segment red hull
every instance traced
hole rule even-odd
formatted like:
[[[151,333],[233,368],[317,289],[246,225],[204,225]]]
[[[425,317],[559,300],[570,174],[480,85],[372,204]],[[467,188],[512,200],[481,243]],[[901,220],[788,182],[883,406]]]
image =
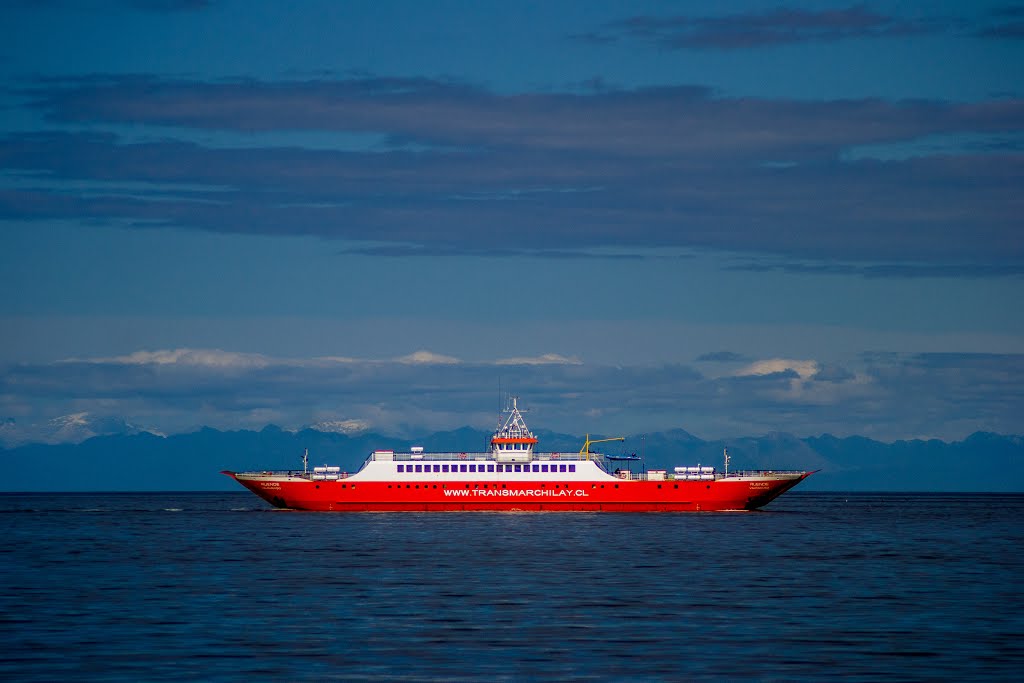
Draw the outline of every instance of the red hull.
[[[541,483],[535,481],[485,482],[478,483],[392,482],[313,481],[297,478],[279,480],[241,478],[233,472],[224,472],[275,507],[311,511],[624,511],[630,512],[748,510],[760,508],[807,477],[809,472],[792,478],[718,479],[714,481],[654,481],[582,482],[578,481]]]

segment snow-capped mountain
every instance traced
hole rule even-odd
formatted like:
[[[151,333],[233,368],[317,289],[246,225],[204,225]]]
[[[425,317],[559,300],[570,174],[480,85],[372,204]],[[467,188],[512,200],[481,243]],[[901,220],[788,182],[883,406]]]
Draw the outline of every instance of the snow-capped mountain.
[[[114,435],[130,435],[146,432],[161,436],[159,432],[132,424],[121,417],[94,415],[88,412],[78,412],[53,418],[43,423],[19,423],[13,418],[7,418],[0,423],[0,446],[11,447],[27,443],[44,443],[48,444],[69,443],[78,443],[97,436]]]

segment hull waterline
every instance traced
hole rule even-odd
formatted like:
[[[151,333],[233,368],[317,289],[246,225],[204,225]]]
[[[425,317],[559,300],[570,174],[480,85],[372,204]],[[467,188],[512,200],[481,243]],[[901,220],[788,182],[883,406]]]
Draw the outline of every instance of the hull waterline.
[[[740,477],[709,482],[671,481],[561,482],[511,481],[501,483],[477,482],[456,485],[424,481],[396,483],[375,482],[327,481],[316,482],[295,477],[278,477],[244,474],[223,472],[275,507],[295,510],[353,512],[445,511],[609,511],[628,512],[754,510],[764,506],[805,479],[811,472],[788,476],[768,474],[758,478]]]

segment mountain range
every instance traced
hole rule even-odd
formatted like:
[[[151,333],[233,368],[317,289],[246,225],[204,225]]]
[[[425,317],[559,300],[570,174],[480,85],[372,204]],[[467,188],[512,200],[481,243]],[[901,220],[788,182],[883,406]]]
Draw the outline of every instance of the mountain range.
[[[407,450],[416,444],[428,450],[463,452],[484,450],[491,433],[465,427],[409,440],[375,434],[309,428],[292,432],[270,425],[259,431],[221,431],[207,427],[191,433],[164,436],[130,427],[119,433],[94,436],[78,443],[28,443],[0,449],[5,474],[0,491],[103,491],[232,490],[238,486],[219,474],[219,470],[300,469],[303,451],[309,449],[310,467],[319,464],[339,465],[346,472],[357,470],[369,452],[376,448]],[[613,455],[635,453],[643,458],[633,468],[668,469],[680,465],[713,465],[721,470],[726,447],[731,457],[731,469],[820,469],[799,488],[805,491],[907,491],[1024,492],[1024,437],[978,432],[961,441],[913,440],[885,443],[858,436],[841,438],[829,435],[806,438],[781,433],[721,440],[705,441],[679,428],[604,444],[594,449]],[[577,436],[540,431],[536,432],[544,451],[577,452],[584,440]]]

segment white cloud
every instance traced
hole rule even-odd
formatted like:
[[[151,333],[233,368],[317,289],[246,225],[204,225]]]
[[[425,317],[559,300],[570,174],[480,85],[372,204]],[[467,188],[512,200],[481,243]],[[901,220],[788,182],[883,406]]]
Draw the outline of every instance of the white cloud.
[[[406,356],[400,357],[395,359],[398,363],[411,364],[452,365],[461,363],[460,359],[453,357],[435,353],[425,350],[420,350]]]
[[[495,365],[581,365],[582,361],[575,357],[567,357],[556,354],[544,354],[537,357],[517,357],[495,360]]]
[[[858,434],[885,439],[931,434],[958,439],[976,430],[1021,434],[1022,411],[1019,388],[1024,374],[1024,355],[968,354],[870,356],[835,367],[810,359],[779,357],[755,361],[727,376],[711,376],[684,365],[600,365],[551,354],[486,362],[466,362],[426,350],[391,360],[300,358],[285,359],[214,351],[179,350],[135,353],[116,359],[0,366],[0,441],[7,443],[28,440],[74,440],[90,434],[120,432],[126,423],[169,434],[193,430],[204,425],[224,429],[260,429],[269,422],[290,430],[305,426],[348,433],[368,426],[381,433],[415,435],[434,430],[491,424],[497,368],[504,388],[512,388],[535,414],[536,427],[571,433],[599,429],[606,432],[638,433],[680,427],[708,439],[781,430],[797,434]]]
[[[749,376],[761,376],[781,373],[787,371],[793,371],[799,376],[800,380],[808,380],[819,372],[819,364],[813,360],[799,360],[776,358],[758,361],[734,371],[733,375],[738,377]]]
[[[324,356],[314,360],[330,363],[349,364],[360,362],[359,359],[345,356]]]
[[[172,365],[229,368],[257,368],[269,366],[272,361],[268,357],[258,354],[225,351],[218,349],[197,349],[181,348],[172,350],[158,350],[154,351],[140,350],[127,355],[103,358],[83,359],[69,359],[69,362],[81,362],[130,365]]]

